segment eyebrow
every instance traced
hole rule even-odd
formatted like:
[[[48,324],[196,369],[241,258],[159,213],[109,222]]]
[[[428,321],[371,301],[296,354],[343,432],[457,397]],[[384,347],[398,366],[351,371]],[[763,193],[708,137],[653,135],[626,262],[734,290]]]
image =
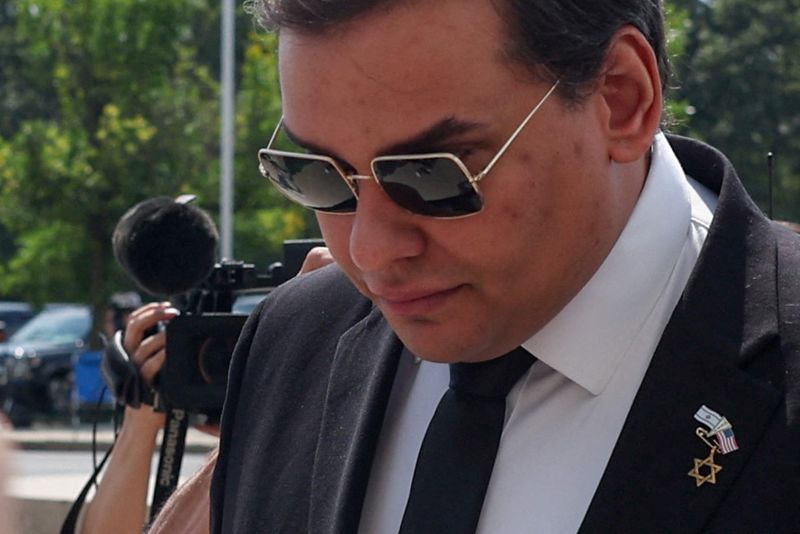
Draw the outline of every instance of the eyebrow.
[[[378,155],[396,155],[426,153],[432,152],[432,148],[443,145],[455,137],[483,129],[488,126],[484,123],[461,120],[451,116],[441,120],[409,138],[398,141],[384,147],[378,151]],[[291,131],[284,120],[283,128],[288,138],[294,143],[303,148],[315,153],[331,157],[342,163],[354,168],[351,164],[331,151],[321,146],[305,140]]]

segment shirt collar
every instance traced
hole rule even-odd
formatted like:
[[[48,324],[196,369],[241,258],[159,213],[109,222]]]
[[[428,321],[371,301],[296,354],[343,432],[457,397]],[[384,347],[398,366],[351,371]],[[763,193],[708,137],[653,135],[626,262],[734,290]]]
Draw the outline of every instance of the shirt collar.
[[[601,266],[585,286],[550,322],[522,345],[542,362],[595,395],[602,393],[626,354],[633,339],[658,301],[681,252],[689,230],[691,214],[690,189],[683,171],[664,135],[659,133],[655,138],[650,169],[638,201],[622,233]]]

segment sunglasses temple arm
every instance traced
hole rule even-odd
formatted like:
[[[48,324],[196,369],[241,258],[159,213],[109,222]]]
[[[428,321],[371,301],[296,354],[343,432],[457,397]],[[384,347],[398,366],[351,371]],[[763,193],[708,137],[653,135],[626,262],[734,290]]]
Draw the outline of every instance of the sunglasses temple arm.
[[[500,158],[506,151],[511,144],[525,127],[540,108],[541,108],[558,86],[560,80],[557,80],[542,98],[537,105],[533,108],[492,159],[482,171],[473,178],[473,182],[477,182],[490,172],[490,171]]]
[[[283,114],[278,122],[278,123],[273,132],[268,144],[266,148],[271,149],[274,142],[282,125],[284,119]]]

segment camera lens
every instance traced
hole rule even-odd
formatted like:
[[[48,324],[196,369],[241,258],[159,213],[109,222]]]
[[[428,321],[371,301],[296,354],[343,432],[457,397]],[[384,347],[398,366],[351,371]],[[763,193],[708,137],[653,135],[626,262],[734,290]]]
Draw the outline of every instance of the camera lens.
[[[210,337],[203,340],[197,353],[198,363],[197,367],[204,382],[208,384],[226,384],[228,365],[237,339],[233,337]]]

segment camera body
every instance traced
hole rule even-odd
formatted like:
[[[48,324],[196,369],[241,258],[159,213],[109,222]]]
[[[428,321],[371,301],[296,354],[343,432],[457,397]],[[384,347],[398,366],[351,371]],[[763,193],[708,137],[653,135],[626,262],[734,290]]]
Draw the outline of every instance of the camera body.
[[[166,348],[167,358],[159,376],[158,389],[163,405],[212,416],[218,414],[225,398],[228,366],[238,337],[248,315],[229,313],[207,313],[209,314],[179,316],[170,321],[166,328],[167,341]]]
[[[283,261],[271,265],[264,274],[258,273],[253,265],[238,261],[226,261],[216,264],[207,279],[198,287],[186,293],[178,304],[181,314],[166,325],[166,360],[156,387],[164,407],[184,409],[193,413],[201,413],[213,417],[220,413],[225,396],[229,363],[241,330],[248,316],[245,312],[232,312],[236,296],[255,292],[263,297],[271,290],[297,274],[309,250],[325,243],[319,239],[286,240],[283,244]]]

